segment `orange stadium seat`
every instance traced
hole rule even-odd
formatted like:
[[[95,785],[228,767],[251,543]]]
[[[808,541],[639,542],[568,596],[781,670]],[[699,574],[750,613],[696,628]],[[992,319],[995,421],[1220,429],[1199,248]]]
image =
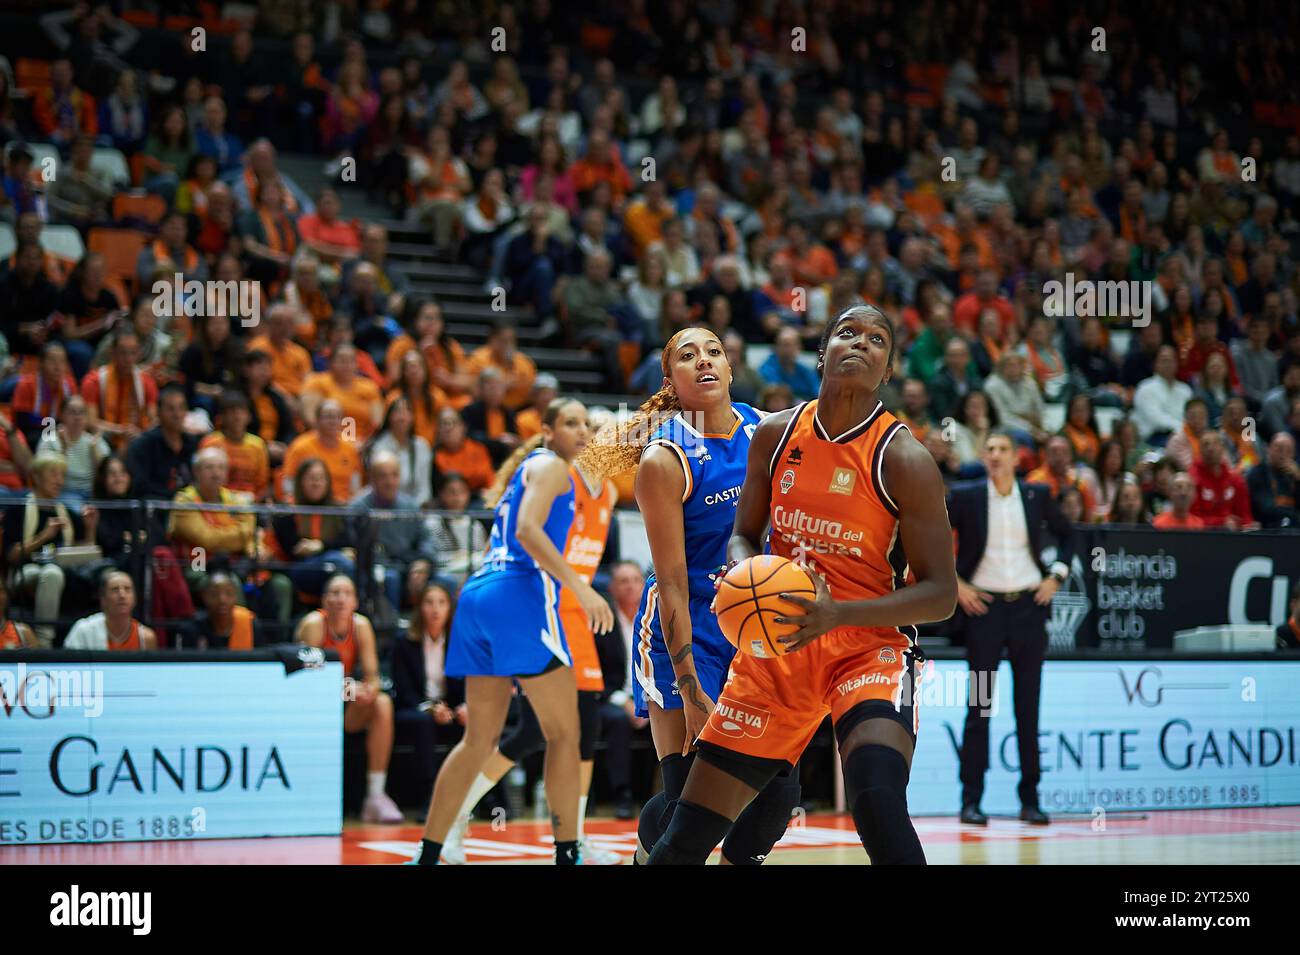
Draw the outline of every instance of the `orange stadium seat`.
[[[51,65],[49,61],[29,58],[19,58],[15,66],[15,87],[30,91],[50,86],[50,69]]]
[[[104,255],[107,275],[119,278],[126,289],[134,293],[136,286],[135,272],[139,253],[150,239],[148,234],[139,230],[96,228],[89,232],[89,249]]]
[[[114,196],[112,204],[112,215],[114,220],[136,219],[156,226],[167,212],[166,202],[157,194],[135,195],[120,193]]]
[[[125,22],[142,29],[153,29],[159,26],[159,14],[155,11],[151,11],[132,9],[127,9],[120,14],[120,18]]]

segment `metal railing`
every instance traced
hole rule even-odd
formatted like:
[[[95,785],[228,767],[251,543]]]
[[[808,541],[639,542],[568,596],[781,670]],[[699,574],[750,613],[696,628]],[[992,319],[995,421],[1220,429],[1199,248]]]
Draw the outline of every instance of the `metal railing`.
[[[374,596],[370,570],[376,556],[382,564],[384,555],[375,542],[379,524],[396,521],[427,522],[435,518],[464,518],[482,525],[486,534],[494,512],[478,507],[455,513],[441,509],[402,510],[389,508],[358,508],[349,505],[219,504],[162,500],[106,500],[65,497],[56,501],[36,500],[37,508],[50,509],[61,504],[82,527],[82,533],[75,534],[74,545],[85,545],[84,518],[92,506],[101,516],[109,512],[128,513],[129,519],[117,519],[129,537],[119,547],[107,547],[98,561],[79,555],[75,563],[64,567],[65,580],[73,577],[72,586],[65,585],[57,619],[38,619],[35,615],[35,590],[13,587],[13,572],[19,565],[59,563],[58,552],[62,539],[47,544],[25,560],[11,563],[7,554],[14,542],[6,537],[0,557],[10,589],[9,604],[15,618],[31,624],[65,629],[82,616],[99,610],[93,591],[95,577],[112,568],[131,575],[137,594],[136,617],[148,626],[175,627],[191,621],[157,617],[153,613],[154,582],[159,572],[158,547],[171,552],[183,569],[196,561],[185,562],[185,553],[168,534],[171,515],[180,512],[254,515],[259,542],[268,542],[274,535],[272,524],[277,518],[317,516],[342,519],[340,546],[355,549],[358,596],[364,601]],[[273,556],[273,548],[257,546],[252,553],[203,553],[199,570],[228,570],[246,584],[245,600],[249,599],[248,577],[289,572],[302,566],[300,561]],[[32,499],[15,495],[0,500],[0,527],[22,528],[22,519],[9,519],[10,511],[26,508]],[[293,626],[263,617],[258,620],[269,635],[289,639]],[[109,544],[101,533],[93,543]],[[331,572],[336,568],[327,564],[322,568]]]

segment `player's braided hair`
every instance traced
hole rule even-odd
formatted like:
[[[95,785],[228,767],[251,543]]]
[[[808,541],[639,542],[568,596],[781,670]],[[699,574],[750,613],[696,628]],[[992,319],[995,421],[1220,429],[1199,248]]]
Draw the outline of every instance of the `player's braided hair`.
[[[577,464],[598,482],[637,466],[647,443],[659,426],[682,410],[679,398],[670,381],[669,363],[680,337],[696,327],[688,327],[678,331],[666,342],[661,355],[661,365],[665,381],[661,388],[647,399],[632,416],[622,423],[615,421],[601,430],[578,457]]]
[[[493,485],[484,493],[483,499],[487,508],[494,508],[500,500],[515,472],[526,457],[543,444],[544,435],[540,432],[521,445],[507,458],[497,470]],[[549,403],[542,416],[542,423],[547,426],[553,426],[563,408],[572,403],[580,403],[575,398],[557,397]]]

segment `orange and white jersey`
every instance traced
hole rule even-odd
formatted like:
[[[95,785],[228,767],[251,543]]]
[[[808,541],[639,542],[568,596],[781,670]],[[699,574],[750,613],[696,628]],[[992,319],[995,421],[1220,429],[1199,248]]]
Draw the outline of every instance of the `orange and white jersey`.
[[[570,473],[575,491],[574,515],[563,551],[564,560],[589,584],[599,566],[606,546],[618,492],[613,482],[606,478],[598,493],[593,493],[586,480],[576,467],[571,466]],[[561,607],[565,606],[566,600],[576,606],[576,601],[566,589],[561,595]]]
[[[818,401],[813,399],[797,407],[771,459],[770,549],[773,553],[809,565],[822,574],[836,600],[859,600],[882,596],[905,585],[909,567],[898,534],[898,509],[884,482],[883,461],[887,445],[906,426],[880,404],[861,422],[838,437],[827,434],[816,414]],[[916,639],[915,627],[899,628],[911,640]]]
[[[564,559],[580,577],[590,584],[601,561],[606,545],[618,492],[614,482],[606,478],[598,493],[593,493],[584,477],[576,467],[570,467],[570,474],[574,488],[574,514],[563,552]],[[572,591],[565,587],[561,592],[559,606],[561,620],[573,663],[577,688],[581,691],[600,692],[604,687],[603,676],[593,634],[584,611]]]

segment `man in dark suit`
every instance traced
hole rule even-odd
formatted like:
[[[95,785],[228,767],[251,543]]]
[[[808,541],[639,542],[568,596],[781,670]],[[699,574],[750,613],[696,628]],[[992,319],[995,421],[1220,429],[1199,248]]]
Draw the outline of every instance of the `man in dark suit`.
[[[1068,574],[1074,546],[1072,530],[1045,485],[1022,482],[1015,477],[1016,445],[1006,431],[994,430],[986,440],[982,458],[988,478],[953,486],[949,499],[949,519],[958,536],[958,602],[966,617],[966,643],[971,685],[961,753],[962,823],[987,825],[987,818],[979,808],[988,763],[989,721],[995,676],[1005,647],[1013,673],[1014,705],[1021,770],[1021,820],[1043,826],[1050,821],[1038,806],[1037,786],[1039,779],[1038,725],[1041,672],[1048,641],[1045,627],[1052,597]],[[1058,560],[1048,569],[1041,561],[1046,532],[1058,538]]]

